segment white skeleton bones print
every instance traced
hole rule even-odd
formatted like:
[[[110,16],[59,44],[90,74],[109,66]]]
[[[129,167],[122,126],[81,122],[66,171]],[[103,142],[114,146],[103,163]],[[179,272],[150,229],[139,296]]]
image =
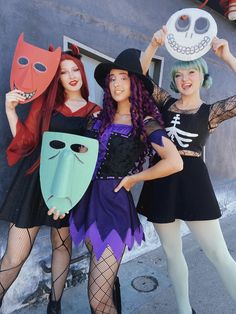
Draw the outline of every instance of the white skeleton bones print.
[[[197,137],[198,137],[198,134],[194,133],[186,132],[176,127],[176,126],[181,124],[180,119],[180,114],[176,114],[173,118],[171,122],[172,125],[173,123],[173,126],[169,127],[166,128],[167,133],[171,140],[174,141],[175,138],[176,140],[181,147],[185,148],[189,147],[189,144],[187,144],[192,142],[192,138]]]

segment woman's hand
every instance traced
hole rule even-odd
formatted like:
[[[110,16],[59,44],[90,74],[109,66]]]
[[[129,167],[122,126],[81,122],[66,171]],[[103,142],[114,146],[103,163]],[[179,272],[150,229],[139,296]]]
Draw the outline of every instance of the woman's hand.
[[[152,46],[156,48],[160,47],[164,45],[167,34],[168,33],[167,28],[164,24],[161,29],[155,32],[152,38],[151,42]]]
[[[55,209],[57,208],[56,207],[52,207],[48,212],[49,217],[50,216],[53,215],[53,219],[55,220],[62,219],[66,216],[66,214],[70,213],[68,212],[64,214],[60,214],[60,211]]]
[[[166,36],[167,34],[167,27],[163,25],[162,29],[159,30],[155,32],[153,36],[151,41],[144,52],[144,53],[141,54],[140,60],[144,76],[145,75],[146,75],[153,57],[158,47],[164,45]]]
[[[121,188],[123,188],[127,191],[131,191],[129,190],[137,183],[134,179],[135,174],[131,176],[127,176],[122,179],[118,185],[114,190],[114,192],[116,192],[120,191]]]
[[[212,48],[215,54],[220,58],[225,61],[227,61],[231,55],[230,49],[229,48],[228,41],[224,39],[221,39],[217,37],[215,37],[212,41]]]
[[[11,111],[15,110],[16,106],[20,103],[25,101],[26,98],[22,95],[24,95],[24,92],[15,89],[7,93],[5,99],[5,103],[6,111]]]
[[[15,89],[7,93],[5,99],[5,108],[7,117],[11,131],[11,132],[14,138],[16,135],[16,127],[18,119],[18,117],[15,109],[17,105],[25,100],[24,93],[24,92]]]
[[[227,41],[224,39],[220,39],[216,37],[215,37],[212,42],[212,48],[216,55],[220,58],[236,73],[236,59],[232,54],[229,48],[229,46],[228,41]]]

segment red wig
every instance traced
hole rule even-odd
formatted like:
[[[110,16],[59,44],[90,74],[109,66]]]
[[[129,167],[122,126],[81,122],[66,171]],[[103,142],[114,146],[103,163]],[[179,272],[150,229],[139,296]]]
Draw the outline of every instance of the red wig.
[[[38,140],[35,144],[34,150],[38,144],[41,140],[43,132],[48,131],[50,123],[53,112],[56,108],[64,104],[66,100],[64,89],[60,81],[61,69],[59,64],[59,66],[56,73],[51,83],[45,92],[42,96],[40,101],[42,102],[41,109],[39,113],[38,122],[39,122],[38,127],[37,135]],[[67,51],[62,53],[61,58],[61,62],[65,60],[72,60],[78,67],[80,71],[82,80],[81,93],[82,97],[88,102],[89,92],[88,85],[83,63],[81,61],[81,56],[79,50],[76,46],[71,46],[72,51]],[[33,172],[37,168],[39,164],[39,159],[33,165],[27,172],[28,174]],[[35,101],[39,101],[37,98]]]
[[[60,76],[61,72],[60,65],[59,65],[58,69],[54,77],[54,78],[46,92],[46,95],[44,103],[42,107],[42,126],[41,133],[48,130],[51,118],[52,112],[58,107],[62,105],[66,101],[64,89],[60,81]],[[85,72],[83,63],[81,61],[81,55],[78,53],[76,56],[72,51],[62,52],[61,58],[61,62],[65,60],[72,60],[78,67],[80,71],[82,79],[81,94],[84,99],[88,102],[89,93],[87,80]]]

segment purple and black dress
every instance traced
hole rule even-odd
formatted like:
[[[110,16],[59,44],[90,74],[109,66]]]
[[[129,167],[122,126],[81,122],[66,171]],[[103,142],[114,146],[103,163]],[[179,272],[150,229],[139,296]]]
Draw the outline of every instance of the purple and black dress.
[[[78,245],[81,242],[86,240],[90,241],[97,259],[98,260],[108,246],[112,249],[117,260],[121,259],[126,244],[131,251],[135,241],[140,245],[144,237],[143,229],[138,217],[131,192],[123,188],[117,193],[113,191],[123,177],[127,176],[139,171],[144,160],[147,147],[141,140],[139,136],[133,134],[133,128],[131,125],[119,124],[111,124],[104,132],[99,140],[99,154],[93,180],[79,204],[77,208],[72,211],[70,218],[70,229],[73,242]],[[149,145],[151,141],[162,146],[162,136],[167,136],[165,132],[157,121],[150,119],[145,122],[145,128]],[[97,134],[101,123],[101,120],[95,120],[91,128],[94,133]]]

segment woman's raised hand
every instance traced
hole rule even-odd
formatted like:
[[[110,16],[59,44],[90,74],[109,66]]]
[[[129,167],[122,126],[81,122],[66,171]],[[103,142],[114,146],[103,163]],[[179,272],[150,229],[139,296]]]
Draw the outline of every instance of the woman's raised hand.
[[[228,41],[224,39],[222,39],[215,37],[212,42],[212,48],[215,54],[220,58],[226,63],[227,63],[232,70],[236,73],[236,57],[230,52]]]
[[[212,40],[212,48],[214,53],[220,58],[225,61],[230,57],[231,53],[229,47],[228,42],[227,40],[216,37]]]
[[[157,48],[164,45],[167,34],[168,33],[167,28],[164,24],[161,29],[155,32],[152,38],[151,43],[153,46]]]
[[[5,101],[6,111],[13,110],[15,110],[16,106],[20,103],[25,101],[24,92],[16,89],[11,91],[6,94]]]

